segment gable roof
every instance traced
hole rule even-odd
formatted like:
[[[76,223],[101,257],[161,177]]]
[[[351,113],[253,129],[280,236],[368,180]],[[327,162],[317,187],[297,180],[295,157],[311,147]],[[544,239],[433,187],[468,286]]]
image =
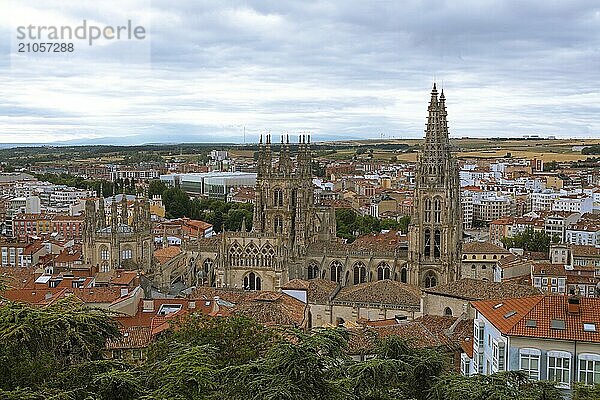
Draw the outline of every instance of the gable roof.
[[[569,312],[569,302],[570,296],[558,295],[548,295],[517,299],[502,300],[502,306],[495,308],[499,301],[485,301],[473,302],[473,306],[491,323],[503,333],[510,336],[517,336],[600,343],[600,298],[580,297],[579,312]],[[551,327],[553,319],[564,321],[564,329],[556,329]],[[584,323],[594,324],[595,331],[584,331]],[[535,326],[527,326],[529,320],[535,321]],[[509,312],[515,310],[515,314],[509,317],[505,317]]]
[[[383,304],[410,307],[420,307],[420,300],[421,290],[417,287],[396,281],[388,280],[381,280],[350,286],[342,287],[333,300],[334,303],[352,303],[375,304]]]
[[[471,241],[464,243],[462,249],[463,253],[470,254],[510,254],[510,252],[504,248],[490,242]]]

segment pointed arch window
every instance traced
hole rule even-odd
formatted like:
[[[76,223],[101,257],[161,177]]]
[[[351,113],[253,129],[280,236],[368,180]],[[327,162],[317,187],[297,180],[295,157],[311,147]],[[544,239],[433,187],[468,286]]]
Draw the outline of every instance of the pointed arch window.
[[[242,249],[240,245],[236,242],[231,245],[231,246],[229,250],[229,262],[231,266],[241,266],[242,258]]]
[[[244,278],[244,289],[247,290],[261,290],[261,277],[253,272],[249,272]]]
[[[440,223],[441,221],[441,200],[438,198],[437,197],[434,201],[434,222],[436,223]]]
[[[366,266],[361,262],[357,262],[354,266],[353,270],[354,282],[355,286],[356,284],[365,283],[366,281]]]
[[[317,263],[316,262],[312,262],[308,267],[308,279],[314,279],[319,278],[319,267]]]
[[[343,270],[343,266],[341,262],[337,260],[335,260],[331,263],[330,268],[330,276],[332,281],[336,282],[341,283],[342,276]]]
[[[403,283],[407,283],[407,269],[408,268],[404,267],[401,269],[400,280]]]
[[[434,257],[436,258],[440,258],[441,252],[441,231],[437,228],[434,233]]]
[[[205,274],[208,275],[210,271],[211,271],[214,264],[214,262],[212,259],[208,258],[204,260],[203,265],[203,269]]]
[[[425,275],[424,282],[425,287],[428,288],[433,287],[437,285],[437,277],[435,273],[431,271]]]
[[[282,207],[283,205],[283,194],[282,189],[278,188],[277,187],[274,191],[274,196],[273,194],[274,200],[274,206],[277,207]]]
[[[391,269],[387,263],[383,262],[382,262],[378,265],[377,270],[377,279],[379,280],[390,279],[391,273]]]
[[[274,219],[274,231],[276,234],[280,234],[283,233],[283,217],[280,215],[276,215]]]
[[[429,198],[425,198],[424,205],[424,218],[425,222],[431,222],[431,210],[432,212],[431,206],[432,208],[431,199]]]
[[[431,233],[430,229],[425,229],[424,234],[424,256],[428,257],[431,256]]]

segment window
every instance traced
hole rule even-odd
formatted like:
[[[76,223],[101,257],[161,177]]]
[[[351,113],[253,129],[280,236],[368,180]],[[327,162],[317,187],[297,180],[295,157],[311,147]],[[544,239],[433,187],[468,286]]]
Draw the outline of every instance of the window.
[[[505,370],[505,344],[504,340],[500,339],[494,339],[492,347],[493,347],[493,372],[499,372]]]
[[[431,254],[431,232],[429,229],[425,229],[424,234],[424,256],[429,257]]]
[[[343,266],[341,262],[337,260],[334,260],[331,264],[330,268],[330,272],[331,280],[335,282],[341,283],[343,268]]]
[[[426,198],[424,202],[425,208],[425,222],[430,222],[431,220],[431,199],[427,198]]]
[[[279,207],[283,206],[283,194],[281,189],[278,188],[274,190],[274,206]]]
[[[407,268],[403,267],[401,270],[400,279],[402,283],[407,283]]]
[[[554,381],[558,382],[558,386],[562,388],[570,388],[570,366],[571,354],[567,352],[557,351],[548,351],[548,374],[547,379],[550,381]]]
[[[130,249],[124,249],[122,252],[122,260],[129,260],[133,258],[132,255],[132,250]]]
[[[383,262],[378,265],[377,272],[377,279],[379,280],[390,279],[391,271],[391,270],[388,264],[384,262]]]
[[[354,282],[355,286],[356,284],[365,283],[366,281],[366,268],[364,264],[360,262],[359,262],[357,263],[356,263],[353,269]]]
[[[483,348],[484,344],[484,328],[485,326],[483,322],[479,320],[474,320],[474,334],[475,338],[474,343],[474,348]]]
[[[319,278],[319,268],[317,263],[311,263],[308,268],[308,279],[314,279]]]
[[[425,287],[428,288],[433,287],[437,285],[437,280],[436,275],[435,273],[430,271],[426,274],[424,279]]]
[[[462,375],[467,376],[471,375],[470,374],[470,360],[466,353],[461,353],[461,371]]]
[[[537,349],[532,349],[524,348],[519,350],[520,360],[520,365],[519,369],[525,372],[531,380],[540,380],[540,358],[541,352]]]
[[[283,233],[283,219],[281,215],[276,215],[274,219],[274,231],[276,234],[280,234]]]
[[[579,375],[578,380],[583,383],[590,385],[599,384],[600,382],[600,355],[594,354],[579,354]]]
[[[451,317],[453,313],[452,314],[452,310],[448,307],[447,306],[444,310],[444,316],[449,316]]]
[[[534,286],[538,288],[542,287],[541,286],[541,278],[539,277],[534,277]]]
[[[107,247],[106,246],[102,246],[100,249],[100,256],[101,260],[108,260],[109,258],[109,251]]]
[[[260,276],[259,276],[253,272],[248,273],[244,278],[244,289],[249,290],[261,290],[261,280]]]

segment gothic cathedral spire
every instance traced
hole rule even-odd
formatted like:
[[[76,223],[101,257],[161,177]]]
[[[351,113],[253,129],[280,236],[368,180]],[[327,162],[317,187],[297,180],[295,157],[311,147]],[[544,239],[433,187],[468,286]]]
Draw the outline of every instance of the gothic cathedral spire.
[[[434,83],[428,110],[428,116],[423,147],[419,154],[415,174],[416,184],[413,205],[413,212],[409,233],[409,283],[427,287],[456,280],[460,277],[460,260],[462,237],[462,209],[460,203],[460,190],[457,163],[451,152],[448,132],[447,115],[443,90],[440,97]]]

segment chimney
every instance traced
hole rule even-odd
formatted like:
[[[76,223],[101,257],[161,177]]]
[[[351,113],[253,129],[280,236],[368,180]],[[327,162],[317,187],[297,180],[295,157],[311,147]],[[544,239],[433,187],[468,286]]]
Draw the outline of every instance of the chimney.
[[[143,312],[150,312],[154,311],[154,301],[152,300],[143,300]]]
[[[218,303],[220,299],[219,296],[214,296],[213,303],[212,307],[211,314],[216,315],[219,311],[220,308]]]
[[[570,295],[568,299],[568,313],[571,314],[579,314],[580,312],[580,296],[578,295]]]

